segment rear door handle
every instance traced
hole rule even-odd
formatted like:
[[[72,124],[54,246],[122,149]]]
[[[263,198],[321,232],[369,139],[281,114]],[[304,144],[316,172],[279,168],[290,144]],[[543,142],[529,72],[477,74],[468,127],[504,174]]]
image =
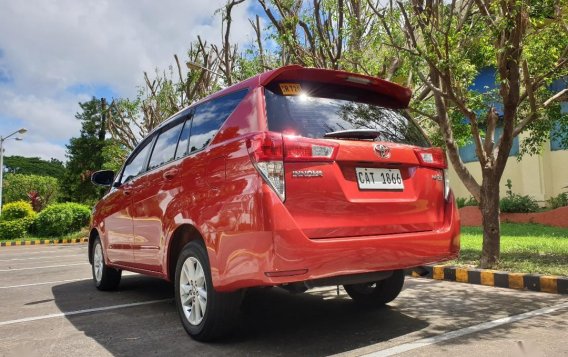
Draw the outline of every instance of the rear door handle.
[[[130,190],[125,190],[127,189],[123,190],[123,194],[127,196],[128,196],[132,193],[131,192]]]
[[[163,174],[164,179],[170,180],[174,179],[177,174],[178,174],[179,170],[177,169],[171,169],[167,171]]]

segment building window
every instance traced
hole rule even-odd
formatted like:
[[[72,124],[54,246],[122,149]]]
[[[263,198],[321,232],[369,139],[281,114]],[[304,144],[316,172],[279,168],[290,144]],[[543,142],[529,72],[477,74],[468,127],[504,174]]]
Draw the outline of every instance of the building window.
[[[475,143],[472,142],[464,146],[459,148],[459,153],[462,160],[465,163],[478,161],[478,156],[477,158],[475,147]],[[513,156],[517,156],[519,152],[519,140],[517,136],[513,140],[513,144],[510,151],[509,157]],[[494,139],[496,145],[498,141],[501,138],[503,130],[502,127],[495,128]]]
[[[555,123],[551,130],[550,137],[550,147],[551,151],[566,150],[567,148],[562,145],[562,139],[567,136],[565,132],[566,128],[561,126],[560,123]],[[558,92],[563,89],[567,88],[568,82],[568,77],[564,77],[566,78],[559,79],[553,82],[550,88],[554,92]],[[561,115],[568,115],[568,101],[564,101],[560,103],[560,109]]]

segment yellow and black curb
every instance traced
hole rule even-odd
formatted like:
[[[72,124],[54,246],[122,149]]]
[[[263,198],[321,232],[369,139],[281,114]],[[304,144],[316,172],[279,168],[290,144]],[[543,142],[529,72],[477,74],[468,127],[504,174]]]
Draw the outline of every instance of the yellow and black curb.
[[[88,238],[75,238],[73,239],[50,239],[34,240],[30,240],[8,241],[0,242],[0,247],[11,246],[20,246],[43,245],[48,245],[65,244],[84,243],[88,242]]]
[[[474,284],[523,290],[521,289],[525,289],[533,291],[562,294],[568,294],[568,277],[533,274],[515,273],[482,269],[478,269],[440,265],[420,266],[420,274],[414,270],[408,270],[406,274],[418,277],[431,278],[437,280],[451,281]]]

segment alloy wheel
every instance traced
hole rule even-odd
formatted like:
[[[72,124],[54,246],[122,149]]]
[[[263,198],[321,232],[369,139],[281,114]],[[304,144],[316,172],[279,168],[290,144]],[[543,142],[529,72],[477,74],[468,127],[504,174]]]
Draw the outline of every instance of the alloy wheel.
[[[103,256],[101,244],[96,244],[95,247],[93,261],[93,267],[95,275],[96,282],[100,282],[102,278],[104,264],[103,260]]]
[[[205,274],[201,264],[195,257],[188,257],[183,264],[182,270],[180,276],[179,292],[183,311],[188,322],[192,325],[199,325],[204,318],[207,306],[207,288],[205,278]]]

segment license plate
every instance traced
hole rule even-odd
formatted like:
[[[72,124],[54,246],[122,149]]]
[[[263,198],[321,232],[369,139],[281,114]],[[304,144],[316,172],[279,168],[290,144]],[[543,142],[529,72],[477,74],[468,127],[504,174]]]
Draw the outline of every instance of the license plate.
[[[403,190],[404,186],[400,170],[396,169],[368,168],[355,168],[359,190]]]

